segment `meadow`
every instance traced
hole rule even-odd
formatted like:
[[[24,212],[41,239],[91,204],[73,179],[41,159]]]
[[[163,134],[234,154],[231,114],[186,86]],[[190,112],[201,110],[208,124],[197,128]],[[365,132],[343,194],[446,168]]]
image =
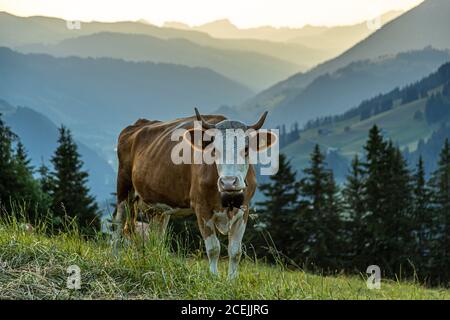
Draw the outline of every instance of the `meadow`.
[[[240,266],[240,275],[235,281],[226,280],[227,258],[223,258],[219,266],[220,276],[216,277],[209,274],[204,252],[188,253],[182,248],[181,241],[178,250],[170,249],[168,238],[163,239],[155,234],[151,235],[147,242],[137,241],[122,245],[118,251],[113,251],[108,236],[100,234],[93,238],[87,239],[81,236],[75,228],[69,226],[67,231],[49,236],[44,223],[30,230],[23,224],[14,219],[3,220],[0,224],[0,299],[221,299],[364,299],[450,299],[450,290],[435,288],[426,288],[418,283],[399,279],[395,281],[382,279],[380,290],[368,289],[366,283],[367,275],[353,276],[342,275],[324,276],[286,268],[281,265],[272,265],[266,264],[250,256],[245,255]],[[67,288],[67,280],[69,276],[68,268],[74,265],[80,267],[81,285],[79,290]]]

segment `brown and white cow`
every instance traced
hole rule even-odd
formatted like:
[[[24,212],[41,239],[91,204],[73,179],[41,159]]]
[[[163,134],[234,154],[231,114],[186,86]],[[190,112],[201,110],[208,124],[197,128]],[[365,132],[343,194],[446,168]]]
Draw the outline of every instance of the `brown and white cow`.
[[[198,146],[193,139],[194,121],[200,121],[202,134],[211,129],[220,131],[224,140],[229,129],[258,130],[263,126],[267,113],[266,111],[255,125],[248,126],[241,122],[228,120],[223,116],[218,115],[202,116],[195,108],[196,116],[164,122],[159,121],[139,120],[133,125],[127,127],[120,134],[118,142],[118,152],[119,164],[117,186],[117,208],[114,220],[116,236],[122,233],[125,228],[125,209],[130,200],[137,198],[147,204],[163,203],[171,207],[191,209],[196,215],[199,228],[204,240],[211,273],[218,274],[218,262],[220,251],[220,244],[216,234],[216,229],[223,234],[228,234],[229,278],[236,278],[238,265],[241,255],[241,244],[248,218],[250,201],[255,193],[256,179],[254,166],[246,159],[244,163],[224,164],[217,161],[211,164],[175,164],[172,158],[172,151],[178,142],[172,139],[175,130],[186,129],[188,133],[184,137],[198,153]],[[257,148],[267,148],[276,141],[276,136],[269,134],[263,146],[258,144]],[[248,152],[248,139],[243,150],[237,150],[237,145],[232,146],[236,152]],[[210,143],[218,144],[217,139]]]

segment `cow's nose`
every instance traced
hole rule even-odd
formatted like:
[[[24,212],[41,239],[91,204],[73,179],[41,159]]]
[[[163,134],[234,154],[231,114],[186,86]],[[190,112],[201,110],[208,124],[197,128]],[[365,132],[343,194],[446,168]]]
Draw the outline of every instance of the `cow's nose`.
[[[239,182],[239,178],[236,176],[223,176],[221,177],[220,177],[218,182],[219,186],[219,191],[229,192],[232,191],[239,191],[243,188],[241,188]]]

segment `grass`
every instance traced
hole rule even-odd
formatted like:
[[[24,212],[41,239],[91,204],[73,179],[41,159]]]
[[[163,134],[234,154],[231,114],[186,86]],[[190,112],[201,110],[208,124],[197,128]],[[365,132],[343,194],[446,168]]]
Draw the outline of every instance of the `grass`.
[[[401,105],[397,105],[392,109],[361,121],[359,117],[343,120],[332,124],[320,126],[319,128],[311,129],[301,132],[301,138],[296,142],[285,147],[281,152],[285,153],[292,160],[292,164],[297,168],[303,168],[308,164],[310,155],[315,144],[319,144],[325,150],[329,147],[338,149],[340,154],[350,161],[356,153],[360,153],[367,140],[369,131],[373,125],[377,125],[384,130],[386,136],[392,139],[394,143],[403,148],[408,147],[411,151],[415,150],[420,139],[428,139],[437,126],[428,124],[425,119],[419,120],[414,120],[414,114],[418,111],[425,112],[426,99],[421,99],[413,102]],[[318,129],[326,129],[332,131],[327,135],[319,135]],[[348,127],[351,130],[344,130]]]
[[[152,235],[147,243],[134,242],[121,249],[114,255],[108,240],[99,236],[95,239],[87,240],[82,238],[76,230],[50,237],[43,232],[44,228],[38,227],[32,232],[26,231],[18,222],[0,223],[0,299],[450,299],[450,290],[425,288],[416,283],[383,280],[381,290],[368,290],[364,276],[324,276],[308,274],[300,270],[288,270],[280,266],[270,266],[246,257],[241,261],[239,278],[231,282],[226,279],[226,259],[222,260],[219,267],[221,274],[217,277],[209,274],[206,260],[203,254],[189,255],[180,250],[176,253],[170,252],[166,241]],[[73,264],[81,268],[81,290],[68,289],[66,283],[68,275],[67,268]]]

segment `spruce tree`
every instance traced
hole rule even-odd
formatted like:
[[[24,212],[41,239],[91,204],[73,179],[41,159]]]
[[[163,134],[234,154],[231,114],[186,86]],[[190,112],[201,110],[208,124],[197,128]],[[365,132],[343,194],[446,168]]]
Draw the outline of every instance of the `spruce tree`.
[[[362,258],[366,247],[366,242],[368,238],[367,231],[367,227],[364,221],[365,216],[367,212],[367,208],[365,194],[365,176],[363,166],[357,154],[352,161],[350,171],[347,177],[343,192],[345,203],[345,210],[347,214],[347,218],[344,224],[344,233],[347,250],[346,251],[349,257],[348,267],[357,270],[363,270],[367,262]]]
[[[14,157],[12,147],[12,142],[14,138],[14,135],[10,129],[3,122],[0,113],[0,209],[5,208],[8,212],[10,208],[11,198],[14,194],[15,184],[14,169]],[[4,210],[0,210],[1,213]]]
[[[26,218],[32,222],[33,222],[47,209],[44,203],[41,202],[43,196],[39,186],[39,182],[34,179],[33,174],[34,169],[24,147],[20,140],[17,143],[14,159],[15,185],[15,200],[20,202],[21,206],[25,211],[21,214],[26,214]]]
[[[432,229],[433,225],[433,219],[431,205],[431,194],[426,181],[423,158],[420,155],[413,179],[414,185],[413,190],[414,194],[413,209],[413,229],[415,237],[415,252],[416,256],[414,260],[416,267],[420,269],[418,273],[422,274],[426,273],[429,268],[429,262],[428,258],[430,247],[431,236],[433,233]]]
[[[446,139],[442,150],[440,154],[440,158],[438,164],[438,168],[433,174],[431,182],[433,190],[432,200],[435,211],[435,222],[434,220],[435,230],[433,240],[433,249],[431,253],[432,256],[433,272],[438,281],[444,282],[450,280],[450,271],[448,267],[450,264],[450,147],[449,140]]]
[[[277,173],[269,178],[269,183],[261,184],[259,188],[265,197],[266,201],[257,202],[259,217],[259,225],[267,229],[276,247],[281,250],[285,254],[291,258],[296,258],[292,255],[296,253],[291,250],[296,244],[296,233],[294,229],[294,223],[297,218],[296,213],[297,203],[299,195],[298,190],[298,184],[296,180],[296,172],[293,171],[289,160],[287,160],[285,155],[280,154],[279,159],[279,168]],[[261,246],[268,245],[259,241]]]
[[[409,266],[410,259],[413,258],[411,220],[411,206],[412,200],[411,179],[407,165],[399,149],[390,142],[385,142],[378,127],[374,126],[369,133],[369,138],[365,147],[366,153],[366,161],[364,165],[366,178],[365,183],[365,196],[367,207],[367,214],[364,218],[364,223],[368,228],[364,258],[367,264],[379,264],[387,274],[392,275]]]
[[[337,198],[337,188],[331,171],[326,168],[325,157],[321,152],[319,145],[316,145],[311,155],[310,166],[303,170],[304,177],[300,180],[300,193],[302,197],[300,204],[300,209],[301,215],[298,220],[299,221],[303,244],[303,261],[307,267],[311,264],[315,267],[326,269],[333,269],[339,266],[342,252],[342,248],[340,211],[339,201]]]
[[[58,146],[51,160],[54,170],[52,177],[51,189],[52,201],[52,209],[56,218],[55,223],[59,225],[66,215],[74,218],[83,232],[89,233],[94,229],[99,229],[99,218],[97,214],[98,208],[94,198],[89,193],[89,189],[86,185],[88,178],[88,173],[82,170],[83,163],[77,150],[77,146],[73,140],[70,130],[61,125],[59,132]]]

